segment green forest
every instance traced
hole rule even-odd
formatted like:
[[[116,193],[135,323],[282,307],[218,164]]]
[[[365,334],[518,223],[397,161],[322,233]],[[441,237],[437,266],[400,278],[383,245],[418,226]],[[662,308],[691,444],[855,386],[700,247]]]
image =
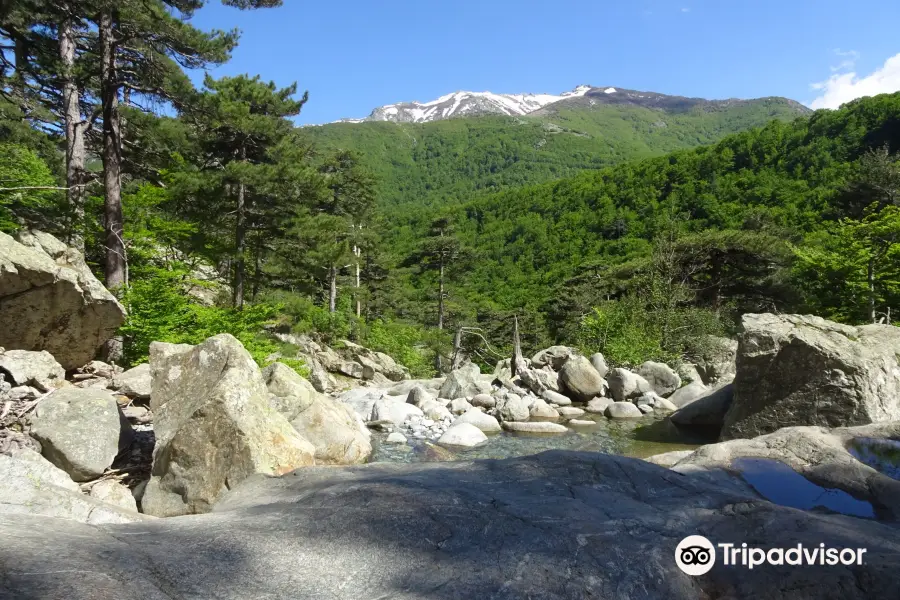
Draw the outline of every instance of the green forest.
[[[633,364],[652,358],[676,361],[698,351],[706,334],[733,333],[739,314],[750,311],[805,312],[848,323],[891,322],[900,297],[900,94],[860,99],[837,110],[803,114],[793,102],[769,99],[677,114],[636,107],[571,108],[530,118],[472,117],[419,125],[372,123],[298,127],[293,123],[309,96],[296,85],[281,89],[253,75],[211,78],[195,86],[187,74],[226,62],[240,38],[237,31],[203,31],[190,24],[204,0],[142,0],[55,2],[32,0],[0,8],[0,230],[7,233],[32,226],[52,233],[84,252],[88,263],[128,309],[128,320],[106,355],[127,365],[144,361],[150,341],[196,342],[224,330],[239,337],[259,362],[282,348],[263,332],[273,328],[307,334],[333,344],[346,337],[392,355],[423,377],[446,365],[457,333],[470,355],[487,366],[508,353],[515,316],[527,350],[559,342],[605,353],[614,364]],[[223,3],[247,10],[268,10],[278,0],[228,0]]]

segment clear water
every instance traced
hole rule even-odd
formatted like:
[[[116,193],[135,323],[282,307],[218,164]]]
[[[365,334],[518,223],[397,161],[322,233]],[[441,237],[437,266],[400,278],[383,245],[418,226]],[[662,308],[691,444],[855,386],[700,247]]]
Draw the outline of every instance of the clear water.
[[[900,441],[888,439],[862,438],[855,438],[848,446],[848,451],[859,461],[894,479],[900,480]]]
[[[781,505],[805,510],[824,509],[848,515],[867,518],[875,518],[875,513],[871,504],[855,498],[841,490],[821,487],[810,481],[785,464],[775,460],[756,458],[737,458],[731,464],[739,473],[758,493],[771,502]]]
[[[554,449],[601,452],[642,458],[653,455],[674,450],[694,449],[702,443],[669,428],[660,417],[648,416],[641,419],[610,420],[601,415],[584,414],[577,419],[595,421],[595,426],[570,427],[568,432],[560,434],[534,434],[503,432],[488,436],[488,441],[478,447],[470,449],[448,449],[427,441],[411,439],[404,445],[385,444],[386,434],[373,433],[373,462],[424,462],[489,458],[503,458],[528,455]]]

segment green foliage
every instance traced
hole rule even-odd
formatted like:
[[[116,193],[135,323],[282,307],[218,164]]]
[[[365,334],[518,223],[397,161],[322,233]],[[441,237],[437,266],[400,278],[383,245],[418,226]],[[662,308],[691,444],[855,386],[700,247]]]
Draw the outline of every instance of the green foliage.
[[[34,187],[55,186],[56,182],[49,168],[33,150],[19,144],[0,142],[0,189],[0,202],[0,231],[9,232],[18,229],[21,221],[27,224],[40,224],[43,219],[56,205],[59,195],[59,191],[34,189],[11,189]]]
[[[240,340],[257,363],[264,366],[266,357],[280,349],[275,342],[261,334],[263,325],[272,322],[278,310],[277,306],[263,304],[246,306],[243,310],[199,305],[183,292],[188,276],[182,271],[157,270],[152,276],[133,282],[126,292],[123,302],[128,311],[128,320],[120,330],[125,338],[125,354],[128,364],[138,364],[147,360],[150,343],[154,341],[177,343],[197,344],[214,335],[227,332]],[[303,366],[289,359],[283,361],[296,369]]]
[[[371,349],[387,354],[409,369],[412,378],[427,378],[435,376],[434,363],[434,334],[422,327],[391,320],[377,319],[366,328],[362,343]]]

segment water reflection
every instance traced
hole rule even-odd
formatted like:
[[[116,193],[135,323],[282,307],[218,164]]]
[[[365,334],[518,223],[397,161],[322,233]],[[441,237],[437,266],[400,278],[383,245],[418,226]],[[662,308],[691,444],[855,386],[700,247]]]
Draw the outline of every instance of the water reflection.
[[[888,439],[864,438],[855,438],[848,446],[848,450],[856,459],[889,477],[900,480],[900,441]]]
[[[783,463],[775,460],[756,458],[737,458],[731,464],[749,484],[762,496],[773,503],[805,510],[821,508],[848,515],[869,518],[876,517],[871,503],[855,499],[843,490],[824,488],[813,483]]]

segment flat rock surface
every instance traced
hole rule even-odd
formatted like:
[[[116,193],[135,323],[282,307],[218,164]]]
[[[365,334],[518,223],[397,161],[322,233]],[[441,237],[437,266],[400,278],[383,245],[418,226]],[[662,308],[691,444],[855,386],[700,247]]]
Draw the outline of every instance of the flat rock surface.
[[[900,597],[900,543],[894,527],[876,521],[804,512],[770,504],[745,491],[718,486],[635,459],[600,454],[555,451],[518,459],[406,465],[378,464],[354,467],[301,469],[280,479],[254,475],[225,496],[213,513],[99,527],[29,516],[0,517],[0,598],[22,600],[64,598],[68,600],[277,599],[474,599],[667,598],[871,599]],[[673,552],[680,539],[697,533],[715,541],[746,541],[767,546],[819,545],[868,548],[864,566],[769,566],[752,570],[716,565],[706,576],[693,578],[676,568]]]

